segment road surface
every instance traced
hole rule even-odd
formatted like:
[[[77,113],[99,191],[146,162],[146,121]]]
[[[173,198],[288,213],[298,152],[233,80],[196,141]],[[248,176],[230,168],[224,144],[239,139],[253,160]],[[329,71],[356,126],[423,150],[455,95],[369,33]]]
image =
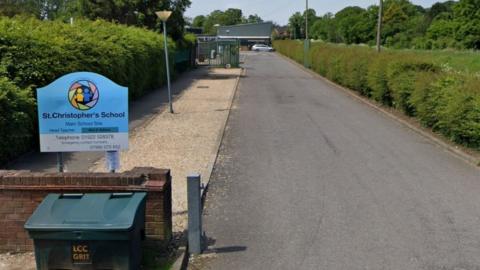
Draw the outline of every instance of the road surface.
[[[415,269],[438,270],[480,269],[480,170],[464,162],[418,134],[356,100],[273,53],[247,54],[245,65],[247,69],[246,77],[242,79],[207,196],[204,225],[209,244],[209,253],[216,253],[200,265],[202,269],[324,269],[333,270],[364,269],[411,270]]]

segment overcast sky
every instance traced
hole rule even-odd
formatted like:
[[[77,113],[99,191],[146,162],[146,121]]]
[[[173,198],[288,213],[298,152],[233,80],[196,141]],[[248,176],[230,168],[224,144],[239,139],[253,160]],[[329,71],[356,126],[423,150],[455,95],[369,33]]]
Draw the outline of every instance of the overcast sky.
[[[288,19],[295,11],[303,11],[305,8],[305,0],[218,0],[191,0],[193,5],[186,11],[186,16],[192,18],[198,15],[206,15],[216,9],[223,10],[230,8],[238,8],[242,10],[244,15],[257,14],[263,19],[273,21],[282,25],[288,23]],[[318,15],[322,15],[328,12],[334,13],[347,6],[357,6],[366,7],[377,3],[379,0],[358,0],[354,1],[340,0],[309,0],[309,7],[315,9]],[[414,0],[411,2],[425,7],[429,7],[439,0]]]

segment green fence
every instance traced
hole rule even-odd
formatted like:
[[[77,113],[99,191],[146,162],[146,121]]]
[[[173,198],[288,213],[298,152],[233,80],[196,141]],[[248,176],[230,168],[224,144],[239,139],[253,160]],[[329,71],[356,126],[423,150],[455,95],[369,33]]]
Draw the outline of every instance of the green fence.
[[[199,42],[197,46],[197,61],[199,65],[206,65],[220,67],[239,67],[240,60],[239,57],[240,48],[240,44],[239,40],[214,40],[216,41]]]
[[[176,50],[174,56],[174,61],[175,71],[180,72],[182,72],[188,69],[193,67],[195,64],[195,60],[194,62],[195,56],[195,51],[193,46],[192,48],[188,48],[184,49]]]

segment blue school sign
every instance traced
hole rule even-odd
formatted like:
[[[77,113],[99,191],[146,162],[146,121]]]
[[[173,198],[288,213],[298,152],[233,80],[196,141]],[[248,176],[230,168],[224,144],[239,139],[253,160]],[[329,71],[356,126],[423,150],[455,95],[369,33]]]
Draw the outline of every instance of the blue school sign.
[[[46,87],[37,89],[37,96],[41,152],[103,151],[114,151],[128,148],[128,88],[120,86],[103,76],[98,74],[87,72],[79,72],[66,75],[58,79]]]

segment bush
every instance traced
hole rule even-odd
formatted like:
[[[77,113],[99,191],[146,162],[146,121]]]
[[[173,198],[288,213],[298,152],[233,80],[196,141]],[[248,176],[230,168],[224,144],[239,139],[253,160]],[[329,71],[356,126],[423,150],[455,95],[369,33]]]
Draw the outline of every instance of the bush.
[[[366,47],[338,45],[314,42],[311,48],[309,57],[312,64],[311,68],[321,75],[344,86],[348,87],[387,106],[391,106],[400,110],[408,115],[417,117],[421,123],[443,134],[453,141],[475,148],[480,150],[480,91],[478,87],[480,79],[477,75],[440,68],[436,54],[402,50],[389,50],[378,54],[373,49]],[[274,41],[274,47],[281,53],[303,64],[303,45],[296,41]],[[456,58],[465,56],[452,52],[451,55],[441,54],[441,59],[450,58],[450,62],[458,62]]]
[[[476,78],[470,78],[458,75],[450,75],[441,79],[440,84],[436,87],[440,87],[438,98],[434,112],[438,120],[432,128],[439,131],[455,142],[471,146],[480,149],[480,94],[478,90],[480,79]]]
[[[0,77],[0,148],[0,161],[4,162],[18,155],[18,153],[23,153],[32,147],[32,141],[35,128],[34,120],[35,116],[35,103],[29,90],[22,90],[16,86],[5,77]]]
[[[133,27],[127,27],[101,21],[85,21],[79,20],[73,25],[55,21],[39,21],[35,19],[18,18],[14,19],[0,18],[0,48],[1,60],[0,65],[4,67],[7,76],[20,87],[29,87],[34,88],[46,85],[62,75],[77,71],[89,71],[99,73],[106,76],[116,82],[129,87],[131,99],[142,96],[148,91],[163,84],[165,79],[165,73],[163,47],[163,37],[153,32]],[[175,46],[171,41],[169,46],[173,56]]]
[[[414,89],[410,97],[410,103],[415,107],[416,115],[422,124],[428,127],[433,127],[438,121],[438,116],[434,113],[439,104],[441,94],[440,89],[441,89],[439,79],[440,75],[436,73],[432,72],[417,72],[416,77]]]
[[[367,84],[371,91],[371,97],[378,102],[388,106],[392,106],[392,98],[388,86],[387,74],[386,70],[385,65],[388,61],[387,57],[382,56],[380,57],[376,57],[372,59],[370,65],[368,66],[367,79]]]
[[[408,115],[411,116],[415,116],[415,109],[410,100],[411,93],[414,91],[417,74],[421,72],[428,71],[435,72],[438,68],[433,63],[417,58],[401,57],[403,58],[388,63],[387,68],[387,84],[392,100],[392,104],[395,108],[400,109]]]

